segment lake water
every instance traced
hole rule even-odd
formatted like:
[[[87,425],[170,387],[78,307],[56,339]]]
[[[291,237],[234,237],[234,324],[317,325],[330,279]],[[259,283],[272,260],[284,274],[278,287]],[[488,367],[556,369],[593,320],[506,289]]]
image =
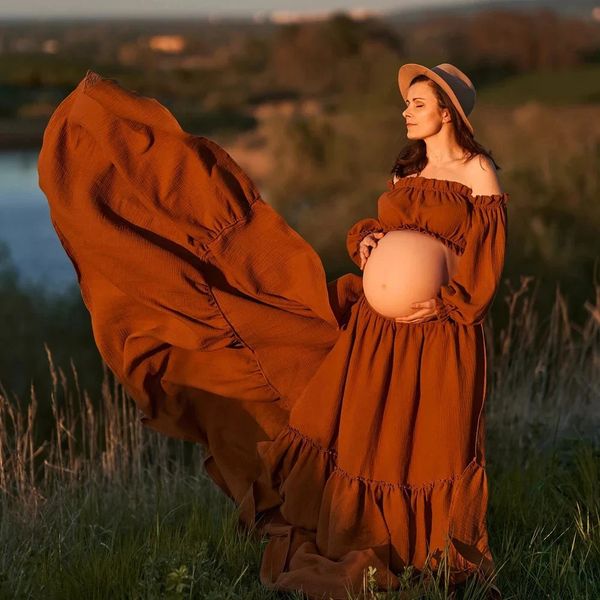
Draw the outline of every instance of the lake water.
[[[38,175],[37,168],[38,150],[17,150],[13,151],[0,151],[0,245],[7,244],[11,261],[17,269],[22,283],[39,283],[51,293],[61,293],[73,284],[77,285],[77,278],[74,268],[62,246],[50,220],[48,203],[45,196],[38,185]],[[263,188],[262,193],[263,199],[268,202],[268,194]],[[2,252],[0,248],[0,269]]]
[[[75,271],[62,246],[51,224],[47,200],[38,185],[37,161],[39,153],[35,150],[0,151],[0,239],[7,244],[12,262],[18,270],[22,283],[39,283],[52,293],[60,293],[73,283],[77,283]]]

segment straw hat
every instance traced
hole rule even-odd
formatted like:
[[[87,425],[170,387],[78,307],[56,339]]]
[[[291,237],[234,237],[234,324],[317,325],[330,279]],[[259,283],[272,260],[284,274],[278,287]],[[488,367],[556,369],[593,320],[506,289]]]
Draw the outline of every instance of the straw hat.
[[[409,63],[401,66],[398,73],[398,83],[402,97],[406,100],[411,80],[415,77],[422,74],[427,76],[439,85],[449,96],[464,122],[473,134],[473,128],[467,117],[475,106],[476,91],[472,82],[463,72],[453,65],[448,63],[439,64],[431,69],[415,63]]]

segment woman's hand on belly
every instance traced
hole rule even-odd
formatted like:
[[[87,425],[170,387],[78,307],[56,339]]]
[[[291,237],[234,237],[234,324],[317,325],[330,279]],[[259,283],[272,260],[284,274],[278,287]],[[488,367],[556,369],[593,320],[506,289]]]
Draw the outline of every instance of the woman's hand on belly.
[[[359,250],[361,261],[360,269],[363,270],[372,249],[376,248],[378,241],[386,234],[383,232],[375,232],[370,234],[369,234],[362,239],[359,245]]]
[[[408,315],[401,317],[396,317],[394,321],[402,323],[411,323],[427,321],[437,318],[436,309],[436,299],[433,298],[425,301],[411,303],[411,308],[417,309],[416,311]]]

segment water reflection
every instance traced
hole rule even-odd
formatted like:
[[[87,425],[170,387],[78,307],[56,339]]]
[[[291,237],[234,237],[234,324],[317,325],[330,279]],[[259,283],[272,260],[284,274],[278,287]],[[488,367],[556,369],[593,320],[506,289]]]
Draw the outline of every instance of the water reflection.
[[[48,205],[43,192],[39,189],[37,168],[38,150],[0,151],[0,240],[8,246],[12,262],[18,270],[21,281],[25,283],[39,283],[52,292],[61,292],[77,281],[75,271],[60,243],[50,221]]]

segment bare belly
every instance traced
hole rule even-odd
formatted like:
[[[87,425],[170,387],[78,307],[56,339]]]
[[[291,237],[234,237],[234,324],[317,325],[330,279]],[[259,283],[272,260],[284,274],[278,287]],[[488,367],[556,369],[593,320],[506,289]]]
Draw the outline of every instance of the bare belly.
[[[456,255],[445,245],[431,236],[417,231],[404,229],[391,231],[378,241],[377,247],[372,250],[363,271],[363,288],[366,300],[379,313],[388,317],[400,317],[413,313],[416,309],[411,308],[411,303],[427,300],[436,296],[441,286],[447,283],[453,272]]]

